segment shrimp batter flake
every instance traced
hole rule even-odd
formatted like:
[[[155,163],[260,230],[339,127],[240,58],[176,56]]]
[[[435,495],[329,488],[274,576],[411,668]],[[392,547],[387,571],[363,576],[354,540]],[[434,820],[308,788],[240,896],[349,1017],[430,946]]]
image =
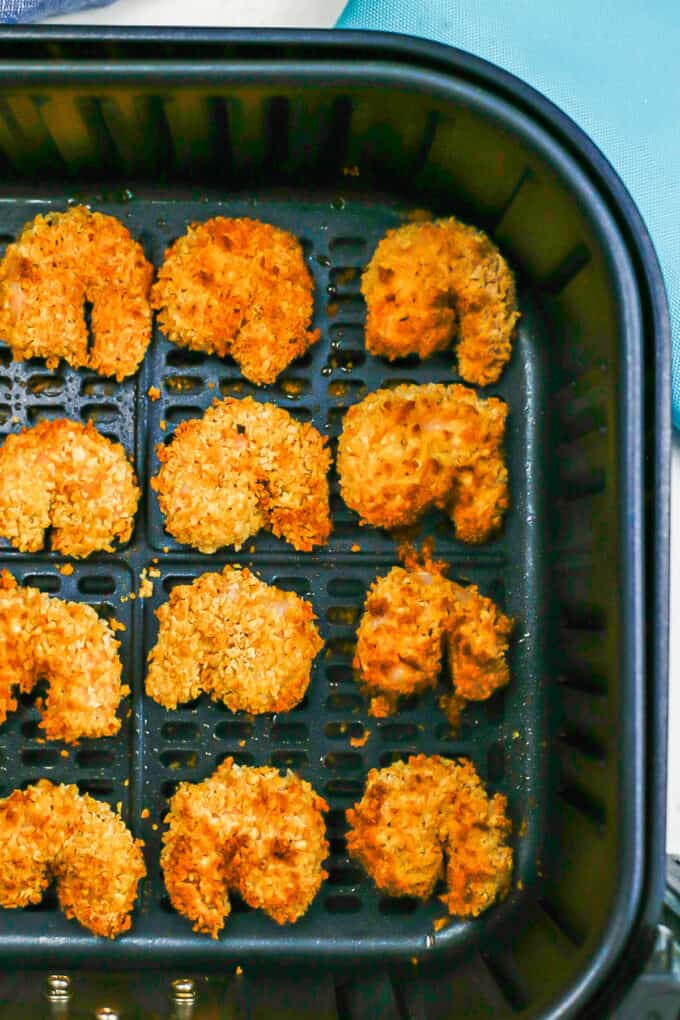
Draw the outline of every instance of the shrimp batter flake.
[[[217,938],[231,909],[228,891],[236,891],[248,905],[265,912],[279,924],[293,923],[305,913],[327,874],[322,866],[328,852],[323,814],[329,807],[308,783],[291,772],[282,777],[275,768],[239,767],[228,757],[209,778],[197,784],[181,783],[170,804],[160,861],[167,890],[174,908],[191,921],[194,930]]]
[[[342,496],[348,506],[360,514],[362,522],[389,529],[411,525],[431,506],[442,508],[452,519],[457,539],[475,544],[486,540],[499,529],[508,506],[508,475],[502,447],[508,408],[499,398],[483,399],[465,385],[433,384],[406,384],[373,393],[348,409],[339,441],[337,462]]]
[[[310,330],[313,310],[313,281],[305,263],[301,245],[293,235],[277,227],[251,219],[217,217],[202,223],[194,223],[168,250],[152,292],[153,307],[159,311],[159,322],[168,339],[181,346],[221,356],[230,355],[237,361],[245,377],[257,384],[271,383],[293,361],[319,339],[319,330]]]
[[[73,918],[96,935],[113,938],[129,929],[139,881],[146,875],[140,840],[134,839],[122,820],[108,805],[78,792],[75,786],[55,785],[45,779],[23,790],[17,790],[0,802],[0,906],[7,908],[20,908],[40,902],[46,889],[55,879],[60,906],[68,918]]]
[[[503,795],[488,796],[472,764],[465,760],[452,761],[436,756],[418,755],[380,770],[370,770],[363,799],[346,813],[350,829],[346,838],[349,854],[362,864],[379,889],[392,896],[409,896],[424,900],[431,896],[438,880],[445,877],[447,889],[440,898],[451,915],[474,918],[509,891],[514,856],[507,842],[512,826],[506,814],[507,800]]]
[[[85,367],[120,380],[138,370],[151,338],[151,311],[149,299],[153,268],[126,228],[115,218],[77,205],[66,212],[41,214],[25,226],[17,241],[9,246],[0,266],[0,337],[10,345],[16,361],[36,357],[47,358],[47,368],[54,369],[62,359],[75,368]],[[93,340],[89,343],[88,314]]]
[[[51,527],[51,548],[67,556],[85,557],[95,551],[113,551],[115,541],[126,542],[130,539],[140,493],[133,469],[122,446],[101,435],[91,423],[85,425],[65,418],[53,421],[46,421],[8,437],[0,449],[0,534],[22,552],[42,550],[45,543],[45,531]]]
[[[51,597],[35,588],[19,586],[6,570],[0,573],[0,723],[17,707],[16,692],[29,693],[41,678],[49,681],[49,693],[37,704],[42,712],[41,727],[48,739],[74,743],[81,738],[111,736],[119,731],[121,723],[116,714],[121,700],[131,692],[128,686],[121,684],[122,666],[118,652],[119,644],[109,623],[101,619],[91,606]]]
[[[444,564],[431,562],[426,558],[423,563],[411,562],[406,569],[396,566],[385,576],[377,579],[369,590],[358,630],[356,650],[353,665],[360,683],[370,699],[369,713],[381,717],[395,713],[400,697],[414,695],[436,686],[441,671],[443,652],[447,652],[452,684],[460,708],[465,701],[485,700],[510,681],[506,653],[513,623],[474,586],[462,586],[443,577]]]
[[[297,595],[266,584],[247,570],[228,566],[220,573],[205,573],[191,584],[174,587],[169,598],[156,612],[160,624],[157,643],[150,653],[146,687],[147,694],[166,708],[173,709],[205,692],[234,711],[242,710],[253,714],[288,711],[302,700],[309,684],[313,660],[324,644],[315,625],[313,607]]]
[[[367,305],[366,344],[368,352],[394,360],[413,353],[424,358],[447,347],[456,338],[459,374],[467,382],[484,385],[497,381],[511,353],[513,331],[517,318],[515,286],[511,271],[496,247],[484,233],[453,218],[408,224],[391,231],[381,240],[362,278],[362,289]]]
[[[331,461],[325,438],[310,424],[297,422],[288,412],[272,404],[259,402],[248,398],[216,400],[201,418],[180,423],[169,444],[157,447],[161,468],[151,483],[157,493],[167,531],[180,542],[194,546],[204,553],[212,553],[226,545],[240,549],[244,542],[264,527],[288,541],[301,552],[326,543],[331,530],[327,474]]]

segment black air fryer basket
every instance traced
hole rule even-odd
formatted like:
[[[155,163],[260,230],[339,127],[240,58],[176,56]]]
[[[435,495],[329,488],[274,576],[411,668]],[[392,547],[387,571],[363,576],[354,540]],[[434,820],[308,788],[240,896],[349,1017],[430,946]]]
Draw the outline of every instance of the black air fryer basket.
[[[272,387],[250,387],[233,364],[170,346],[157,332],[140,375],[121,384],[39,361],[15,365],[0,347],[0,429],[5,435],[48,416],[89,420],[131,451],[144,493],[133,541],[117,552],[80,561],[66,578],[51,551],[29,557],[3,546],[1,561],[22,580],[64,597],[88,601],[125,622],[122,654],[132,690],[130,715],[118,737],[82,743],[75,751],[39,741],[38,712],[29,698],[0,730],[2,793],[42,777],[72,783],[115,805],[146,844],[148,872],[130,933],[111,944],[66,921],[50,898],[32,911],[0,912],[0,960],[4,967],[187,970],[233,976],[252,1016],[279,1015],[265,990],[275,973],[288,975],[287,1016],[486,1018],[594,1015],[632,979],[649,949],[663,894],[669,436],[668,321],[659,269],[644,226],[619,180],[584,134],[540,96],[508,75],[466,54],[408,39],[357,33],[122,32],[55,30],[0,32],[0,232],[6,245],[35,213],[81,200],[121,218],[155,264],[189,222],[218,214],[259,217],[300,235],[315,282],[321,341]],[[495,387],[510,407],[507,448],[512,504],[501,536],[480,548],[459,544],[439,514],[425,522],[454,578],[475,582],[516,620],[510,688],[466,713],[462,730],[453,736],[432,694],[385,721],[369,719],[351,670],[353,638],[366,587],[396,562],[395,542],[386,534],[358,526],[331,478],[334,530],[329,546],[307,556],[264,533],[242,552],[203,557],[168,537],[148,480],[157,468],[156,449],[182,420],[200,415],[217,395],[253,395],[279,404],[336,440],[345,408],[371,390],[403,381],[455,381],[451,353],[392,364],[365,354],[359,274],[385,230],[420,215],[419,210],[466,219],[490,232],[517,272],[522,315],[512,362]],[[218,942],[194,934],[167,902],[158,865],[162,818],[178,781],[203,779],[227,754],[246,764],[291,766],[329,800],[330,876],[306,917],[283,928],[238,902]],[[384,897],[346,856],[344,810],[360,797],[367,770],[419,752],[469,756],[491,788],[508,794],[517,861],[511,894],[479,919],[433,930],[440,906]],[[288,714],[251,720],[204,699],[171,713],[143,698],[144,661],[157,632],[153,612],[175,584],[231,562],[249,564],[266,579],[312,599],[326,640],[305,702]],[[158,558],[153,598],[132,600],[141,571]],[[370,729],[365,747],[349,743]]]

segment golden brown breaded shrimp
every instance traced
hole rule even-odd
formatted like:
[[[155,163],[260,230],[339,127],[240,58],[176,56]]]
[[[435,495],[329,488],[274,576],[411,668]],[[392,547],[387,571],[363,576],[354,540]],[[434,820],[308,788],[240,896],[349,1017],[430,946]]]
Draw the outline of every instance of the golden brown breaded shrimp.
[[[150,652],[146,688],[147,694],[166,708],[175,709],[179,703],[191,700],[204,691],[214,699],[222,701],[233,711],[241,710],[255,714],[288,711],[302,700],[310,681],[312,663],[323,644],[315,625],[312,605],[293,593],[284,591],[261,581],[248,570],[226,566],[221,573],[205,573],[190,584],[174,587],[169,598],[156,612],[160,624],[157,643]]]
[[[172,906],[191,921],[194,930],[217,938],[230,911],[229,890],[236,891],[249,906],[263,910],[278,923],[294,922],[305,913],[327,873],[321,867],[328,853],[323,814],[329,808],[308,783],[291,772],[281,777],[275,768],[239,767],[228,757],[208,779],[196,784],[182,783],[171,801],[160,861]]]
[[[119,643],[114,636],[115,626],[100,618],[91,606],[51,597],[35,588],[18,586],[11,574],[3,570],[0,574],[0,723],[4,722],[9,711],[17,709],[16,688],[27,694],[41,678],[49,680],[49,692],[39,703],[42,713],[40,725],[49,739],[74,743],[81,738],[111,736],[119,731],[121,723],[116,713],[121,700],[131,692],[121,681],[122,666],[118,653]]]
[[[87,367],[103,375],[113,376],[119,381],[138,370],[151,338],[151,311],[149,299],[153,268],[145,258],[141,247],[117,219],[77,205],[65,212],[40,215],[25,226],[17,241],[9,246],[0,266],[0,338],[8,343],[16,361],[37,357],[47,358],[47,368],[54,369],[62,358],[74,368]],[[86,308],[91,308],[92,343],[89,347]]]
[[[130,538],[140,493],[133,469],[122,446],[101,435],[91,423],[87,425],[65,419],[43,422],[7,437],[0,450],[0,537],[6,538],[20,551],[38,551],[44,547],[46,529],[51,528],[51,548],[67,556],[84,557],[97,550],[113,551],[115,541],[125,542]]]
[[[0,801],[0,906],[7,908],[20,908],[40,901],[46,888],[56,879],[59,904],[68,918],[74,918],[95,934],[113,938],[130,928],[130,915],[136,899],[138,883],[146,874],[141,848],[142,842],[134,839],[122,820],[108,805],[78,792],[76,786],[54,785],[45,779],[23,790],[16,790],[8,797]]]
[[[304,261],[301,245],[293,235],[277,227],[251,219],[215,217],[203,223],[194,223],[167,251],[152,292],[153,307],[159,311],[160,326],[170,341],[182,346],[220,356],[230,355],[237,361],[245,377],[258,384],[271,383],[296,358],[302,355],[319,337],[319,330],[309,331],[313,310],[313,281]]]
[[[501,612],[491,599],[481,594],[475,585],[464,586],[453,584],[455,591],[450,613],[445,623],[446,641],[450,674],[456,695],[465,701],[479,701],[488,699],[495,691],[507,685],[510,677],[506,654],[513,625],[511,620]]]
[[[426,689],[435,686],[441,670],[445,622],[451,613],[454,593],[452,584],[438,572],[426,569],[410,572],[400,567],[395,567],[385,576],[375,580],[368,592],[358,630],[356,650],[353,665],[362,688],[370,698],[369,714],[381,717],[395,713],[400,697],[421,693]]]
[[[399,697],[417,694],[436,685],[441,671],[443,652],[447,651],[451,678],[459,709],[465,701],[485,700],[510,681],[506,656],[512,622],[474,586],[463,586],[447,579],[444,575],[445,564],[432,562],[426,553],[421,561],[409,555],[406,568],[394,567],[386,576],[377,578],[368,592],[358,630],[356,650],[353,665],[359,682],[370,699],[369,714],[383,718],[397,711]]]
[[[406,384],[373,393],[348,409],[339,441],[337,462],[342,496],[348,506],[360,514],[363,523],[390,529],[413,524],[431,505],[445,510],[452,519],[458,539],[474,544],[486,540],[499,528],[508,505],[507,473],[502,448],[508,406],[498,398],[483,399],[465,385]]]
[[[298,550],[307,551],[326,542],[331,531],[327,474],[331,460],[325,438],[309,423],[298,423],[288,412],[272,404],[259,402],[249,398],[216,400],[202,418],[181,422],[168,445],[157,447],[161,470],[152,480],[165,520],[166,530],[178,540],[209,554],[228,544],[238,549],[263,527],[288,541]]]
[[[367,303],[366,346],[371,354],[382,355],[392,360],[411,354],[424,358],[447,347],[456,337],[459,373],[465,381],[483,386],[497,380],[510,356],[513,330],[518,317],[513,276],[500,252],[484,233],[451,217],[447,219],[408,224],[388,232],[378,245],[362,278],[362,291]]]
[[[391,896],[410,896],[425,900],[433,893],[437,880],[445,876],[448,891],[440,897],[451,915],[475,917],[508,892],[512,870],[512,849],[506,844],[512,826],[506,815],[506,798],[499,794],[489,798],[472,764],[467,761],[452,761],[436,756],[418,755],[379,770],[370,770],[363,799],[347,812],[348,824],[347,845],[350,855],[361,863],[379,888]]]

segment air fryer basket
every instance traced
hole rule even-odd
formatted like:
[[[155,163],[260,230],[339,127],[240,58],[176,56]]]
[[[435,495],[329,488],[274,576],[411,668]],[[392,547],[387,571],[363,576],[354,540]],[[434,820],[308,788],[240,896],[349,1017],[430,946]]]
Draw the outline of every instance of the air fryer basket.
[[[255,216],[300,235],[316,287],[321,342],[269,389],[249,386],[232,363],[179,350],[157,334],[139,376],[120,384],[66,368],[49,373],[41,361],[15,365],[0,347],[0,428],[4,435],[49,416],[89,419],[132,452],[144,493],[133,541],[114,554],[91,557],[65,578],[52,552],[26,557],[4,546],[1,562],[23,580],[68,598],[89,600],[126,623],[122,654],[133,691],[130,716],[117,738],[83,742],[76,751],[41,742],[30,698],[0,731],[3,793],[43,776],[73,783],[120,807],[133,830],[145,839],[149,871],[130,935],[106,944],[61,917],[53,899],[25,912],[0,912],[0,958],[5,966],[228,968],[283,965],[361,971],[384,964],[398,973],[405,1016],[419,973],[418,998],[428,1017],[567,1016],[615,975],[625,952],[632,962],[659,910],[662,874],[664,707],[667,402],[667,321],[656,261],[636,212],[615,176],[578,130],[535,93],[483,63],[439,47],[362,34],[114,33],[0,33],[0,232],[5,245],[36,212],[81,201],[122,218],[155,264],[189,222],[218,214]],[[202,557],[168,537],[148,480],[157,467],[155,446],[221,394],[275,401],[336,440],[345,407],[376,387],[405,381],[455,381],[450,354],[389,365],[364,353],[359,275],[381,234],[423,210],[465,218],[489,231],[517,270],[522,318],[511,365],[492,391],[510,404],[507,450],[513,503],[500,537],[481,548],[464,547],[436,513],[425,524],[454,577],[475,582],[516,619],[511,686],[488,703],[471,707],[455,737],[431,695],[386,721],[370,720],[351,673],[352,640],[366,587],[397,561],[394,542],[383,533],[359,527],[331,481],[335,530],[328,547],[304,556],[264,533],[241,551]],[[303,921],[285,929],[238,903],[218,943],[194,934],[166,902],[158,861],[163,813],[178,781],[203,779],[229,753],[242,762],[293,767],[329,799],[330,877]],[[511,895],[479,919],[432,930],[438,906],[382,897],[346,856],[343,810],[360,797],[367,769],[419,751],[470,756],[490,787],[508,794],[517,865]],[[174,585],[234,561],[312,599],[327,643],[302,706],[279,717],[244,718],[204,699],[170,714],[143,697],[144,660],[157,632],[153,612]],[[144,566],[160,569],[151,599],[131,598]],[[364,748],[349,745],[366,728],[371,732]],[[446,994],[426,991],[446,974]],[[157,403],[146,397],[150,385],[162,390]]]

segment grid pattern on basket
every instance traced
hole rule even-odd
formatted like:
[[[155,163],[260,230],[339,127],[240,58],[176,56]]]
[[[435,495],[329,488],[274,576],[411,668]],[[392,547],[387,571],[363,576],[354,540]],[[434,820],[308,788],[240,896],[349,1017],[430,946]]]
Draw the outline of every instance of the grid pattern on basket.
[[[513,686],[487,703],[469,707],[460,733],[453,737],[433,691],[408,703],[390,720],[371,720],[351,669],[355,631],[367,587],[397,561],[395,543],[388,534],[358,526],[357,516],[342,504],[334,470],[330,479],[334,530],[328,547],[303,555],[263,532],[241,551],[205,556],[175,542],[165,531],[149,479],[157,470],[156,445],[169,440],[178,422],[201,415],[215,397],[247,395],[278,403],[300,420],[311,421],[336,446],[345,409],[368,392],[405,381],[455,381],[450,351],[422,363],[410,360],[392,365],[368,356],[363,347],[363,305],[359,290],[360,272],[384,230],[403,221],[405,211],[388,199],[337,201],[332,197],[263,196],[257,200],[136,199],[115,205],[88,195],[94,207],[123,219],[157,266],[167,245],[193,222],[216,214],[257,216],[300,235],[316,289],[315,325],[321,328],[321,340],[271,387],[251,387],[232,362],[190,352],[170,344],[157,332],[139,376],[119,384],[64,367],[49,373],[40,361],[14,365],[0,347],[0,432],[7,433],[47,416],[92,417],[103,432],[121,441],[133,458],[144,491],[133,542],[111,555],[93,556],[64,578],[50,550],[27,559],[6,547],[5,562],[21,579],[39,574],[63,597],[102,601],[126,624],[123,651],[133,710],[119,737],[87,744],[66,759],[35,741],[35,711],[27,704],[1,731],[6,762],[2,781],[7,789],[45,775],[82,784],[99,782],[103,798],[122,805],[135,831],[145,839],[149,873],[131,935],[110,947],[115,955],[128,943],[146,945],[161,936],[189,948],[205,941],[171,910],[164,893],[158,858],[166,804],[179,781],[204,779],[227,754],[246,764],[293,767],[329,800],[330,876],[305,918],[292,928],[280,930],[267,917],[238,903],[219,944],[225,953],[237,953],[250,937],[309,946],[331,933],[360,941],[386,937],[405,956],[421,950],[442,905],[382,897],[346,854],[344,810],[361,796],[367,770],[418,752],[469,756],[492,788],[509,794],[512,819],[530,822],[526,837],[517,842],[517,876],[530,882],[543,825],[527,809],[540,778],[541,697],[536,692],[538,649],[526,618],[538,585],[532,551],[538,527],[528,479],[535,466],[527,458],[536,408],[511,418],[508,440],[513,506],[501,536],[481,548],[465,547],[455,539],[443,514],[429,514],[421,533],[435,536],[437,555],[451,562],[450,576],[475,583],[517,619],[517,640],[512,650]],[[143,697],[144,661],[157,635],[154,611],[175,583],[183,583],[229,562],[250,565],[264,579],[312,600],[326,645],[317,660],[307,698],[289,714],[251,718],[234,714],[204,697],[171,713]],[[533,383],[534,327],[528,313],[519,334],[516,356],[494,392],[512,404],[518,391],[539,402]],[[160,570],[151,598],[124,601],[152,561]],[[14,231],[37,212],[34,202],[11,205],[6,229]],[[468,924],[452,924],[436,938],[463,942]],[[51,929],[90,939],[54,913]],[[11,924],[29,935],[38,931],[16,916]],[[151,385],[161,391],[156,402],[146,397]],[[370,731],[364,747],[349,743]],[[512,910],[513,894],[499,910]],[[64,208],[56,199],[45,207]]]

